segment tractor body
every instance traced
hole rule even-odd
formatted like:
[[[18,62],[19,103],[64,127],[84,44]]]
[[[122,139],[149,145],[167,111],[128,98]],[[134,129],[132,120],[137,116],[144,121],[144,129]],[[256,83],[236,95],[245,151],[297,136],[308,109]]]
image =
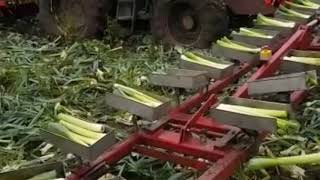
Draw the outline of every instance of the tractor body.
[[[70,0],[66,1],[60,0],[27,0],[23,1],[11,0],[0,0],[0,10],[4,16],[8,11],[16,13],[23,11],[20,7],[29,4],[37,5],[39,11],[38,15],[40,24],[45,31],[51,34],[73,35],[83,37],[87,37],[94,36],[103,30],[106,23],[106,19],[107,15],[114,17],[121,22],[126,22],[129,26],[130,31],[134,32],[136,21],[143,20],[150,21],[151,30],[156,38],[172,44],[176,44],[203,48],[208,47],[214,40],[228,32],[228,27],[233,16],[254,15],[258,13],[271,14],[275,11],[273,4],[275,0],[179,0],[85,0]]]

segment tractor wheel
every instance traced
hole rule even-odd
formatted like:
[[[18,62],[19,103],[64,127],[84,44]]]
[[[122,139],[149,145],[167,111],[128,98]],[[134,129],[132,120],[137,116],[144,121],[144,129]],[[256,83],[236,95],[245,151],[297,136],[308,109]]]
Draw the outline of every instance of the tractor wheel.
[[[62,35],[66,37],[92,37],[103,31],[104,26],[106,23],[107,13],[111,7],[112,0],[39,0],[39,12],[38,17],[40,25],[44,31],[50,34],[57,35]]]
[[[151,24],[151,28],[153,33],[156,38],[172,44],[202,48],[206,48],[210,46],[211,42],[215,40],[226,32],[229,24],[229,19],[226,7],[223,0],[156,0],[154,4],[154,15]]]

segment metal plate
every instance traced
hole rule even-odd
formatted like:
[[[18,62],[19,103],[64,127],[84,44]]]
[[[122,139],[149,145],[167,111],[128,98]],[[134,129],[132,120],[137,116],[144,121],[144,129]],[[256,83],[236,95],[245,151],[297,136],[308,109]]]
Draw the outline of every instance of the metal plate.
[[[17,170],[1,173],[0,174],[0,180],[23,180],[31,178],[42,173],[44,173],[52,170],[56,170],[58,177],[59,178],[63,178],[65,177],[65,173],[63,165],[61,162],[57,162],[53,163],[41,164],[35,166],[24,168],[19,169]]]
[[[158,120],[162,117],[168,114],[169,111],[171,107],[171,101],[167,99],[163,101],[164,103],[157,107],[152,107],[139,103],[116,94],[117,93],[106,93],[105,101],[107,105],[108,105],[114,108],[119,109],[126,111],[150,121]]]
[[[307,86],[306,80],[309,75],[309,74],[313,74],[316,78],[317,74],[316,71],[310,71],[308,72],[296,73],[277,76],[266,78],[248,82],[248,91],[249,95],[262,94],[268,93],[283,92],[296,91],[301,90],[305,90],[309,89],[308,84]]]
[[[160,86],[175,87],[179,88],[192,89],[198,89],[204,87],[209,84],[209,80],[207,77],[207,72],[203,71],[198,71],[183,69],[168,69],[165,74],[151,74],[149,77],[151,85],[152,84]]]

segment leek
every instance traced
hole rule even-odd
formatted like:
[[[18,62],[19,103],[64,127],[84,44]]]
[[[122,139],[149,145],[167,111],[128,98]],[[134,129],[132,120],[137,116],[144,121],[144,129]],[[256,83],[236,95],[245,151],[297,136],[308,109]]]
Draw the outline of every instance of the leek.
[[[86,146],[87,146],[89,145],[82,140],[77,137],[74,136],[75,133],[73,133],[67,129],[67,128],[62,125],[58,123],[49,123],[48,126],[48,130],[51,132],[56,133],[65,137],[79,144]]]
[[[230,64],[214,62],[215,61],[208,60],[191,52],[186,52],[181,55],[181,59],[187,61],[194,63],[200,64],[202,65],[211,67],[220,69],[224,69],[230,66]]]
[[[292,21],[283,21],[267,17],[259,13],[257,16],[256,24],[259,25],[275,26],[280,27],[286,27],[291,28],[295,27],[296,23]]]
[[[279,8],[279,10],[290,15],[297,17],[303,18],[305,19],[310,18],[310,15],[301,13],[293,10],[289,9],[282,5],[280,5]]]
[[[289,56],[285,56],[283,59],[283,60],[288,61],[300,63],[307,64],[311,65],[320,66],[320,58],[308,57],[303,57]]]
[[[255,31],[254,29],[244,28],[240,28],[239,32],[237,32],[233,31],[232,34],[234,34],[246,36],[258,37],[262,38],[271,39],[273,38],[273,36],[265,34],[265,33]]]
[[[62,120],[63,121],[60,121],[61,124],[71,131],[82,136],[86,136],[85,137],[93,139],[98,140],[105,136],[105,134],[101,133],[99,133],[91,131],[88,130],[73,124],[67,122]]]
[[[270,167],[278,166],[283,165],[288,165],[307,164],[318,164],[320,161],[320,153],[315,153],[311,154],[294,156],[281,157],[273,158],[254,158],[250,159],[247,165],[247,168],[250,170],[255,170],[262,169]]]
[[[143,93],[135,89],[119,84],[114,84],[114,88],[118,90],[121,95],[126,98],[134,101],[140,103],[147,105],[147,106],[156,107],[157,107],[164,103],[159,100]]]
[[[225,37],[223,38],[222,39],[217,41],[217,43],[218,45],[223,47],[232,49],[240,51],[248,52],[253,53],[257,53],[261,51],[261,48],[253,48],[247,47],[241,44],[239,44],[239,42],[229,40],[229,39]]]
[[[52,171],[45,172],[40,174],[26,180],[46,180],[55,179],[57,178],[57,174],[56,170],[52,170]]]
[[[305,5],[292,2],[288,1],[285,1],[285,5],[286,4],[292,7],[301,8],[310,9],[314,9],[314,10],[318,9],[318,8],[310,6]]]
[[[88,147],[88,146],[92,145],[97,142],[97,139],[94,139],[90,138],[80,135],[79,134],[74,132],[70,130],[69,132],[68,132],[71,137],[72,135],[72,137],[77,139],[83,142],[84,143],[86,143],[82,145],[84,145]]]
[[[287,111],[283,110],[275,110],[265,109],[249,107],[237,105],[221,104],[220,103],[219,107],[225,109],[235,109],[241,111],[245,111],[250,112],[252,111],[259,114],[264,114],[270,116],[282,118],[287,118],[288,116],[288,115]]]
[[[73,124],[86,129],[91,131],[98,132],[103,132],[107,129],[106,128],[104,125],[95,123],[88,122],[72,116],[65,114],[61,113],[57,115],[57,118],[60,120],[62,120],[71,124]]]

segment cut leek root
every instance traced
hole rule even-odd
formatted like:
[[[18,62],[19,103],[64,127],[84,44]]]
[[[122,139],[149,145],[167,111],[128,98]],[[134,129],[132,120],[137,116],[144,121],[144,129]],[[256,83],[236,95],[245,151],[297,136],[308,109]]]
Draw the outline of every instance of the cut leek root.
[[[182,60],[198,64],[205,66],[206,66],[219,69],[224,69],[230,66],[232,64],[228,62],[218,59],[211,58],[207,58],[196,53],[189,52],[185,52],[181,54],[181,58]]]
[[[227,48],[228,48],[240,51],[252,53],[259,53],[261,50],[261,48],[252,48],[245,46],[238,42],[230,40],[226,37],[221,38],[223,39],[217,41],[216,43],[220,46]]]
[[[57,174],[56,170],[52,170],[52,171],[45,172],[37,175],[31,178],[27,179],[28,180],[50,180],[55,179],[57,178]]]
[[[287,111],[279,110],[274,110],[266,109],[254,108],[245,106],[235,105],[225,104],[221,104],[217,106],[216,109],[232,112],[241,114],[253,116],[271,118],[276,118],[278,128],[285,130],[294,129],[292,130],[297,130],[301,127],[300,126],[298,123],[286,120],[288,116],[288,115]]]
[[[272,35],[268,35],[264,33],[254,30],[256,29],[246,28],[241,28],[240,27],[239,32],[233,31],[232,34],[240,35],[244,36],[259,37],[259,38],[272,39],[273,37]]]
[[[306,19],[311,17],[311,15],[305,14],[295,11],[291,9],[289,9],[282,5],[279,6],[279,11],[277,12],[281,12],[285,14],[290,16],[302,18]]]
[[[120,84],[114,84],[114,88],[117,89],[120,94],[121,95],[126,98],[142,104],[144,104],[151,107],[157,107],[164,103],[163,102],[155,98],[143,93],[143,92],[137,90]]]
[[[267,17],[261,14],[258,14],[257,17],[256,21],[256,25],[262,25],[271,26],[284,27],[291,28],[295,27],[296,23],[292,21],[284,21],[280,20]]]
[[[250,159],[247,165],[247,168],[250,170],[255,170],[267,168],[281,165],[285,165],[312,164],[318,164],[320,161],[320,153],[314,153],[312,154],[303,155],[293,156],[284,157],[270,158],[258,158],[260,157]]]
[[[320,58],[307,57],[303,57],[289,56],[285,56],[283,59],[283,60],[288,61],[296,62],[298,63],[307,64],[311,65],[320,66]]]

